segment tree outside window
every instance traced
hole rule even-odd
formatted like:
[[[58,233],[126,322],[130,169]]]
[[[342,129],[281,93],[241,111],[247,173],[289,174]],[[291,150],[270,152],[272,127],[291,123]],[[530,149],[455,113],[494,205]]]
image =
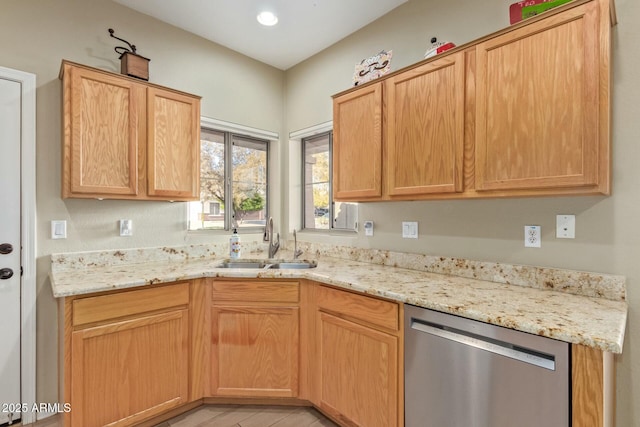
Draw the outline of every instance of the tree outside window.
[[[200,201],[189,203],[189,230],[195,230],[263,227],[266,223],[268,196],[267,186],[268,178],[268,141],[251,138],[203,128],[201,132],[201,190]]]
[[[237,136],[232,136],[232,164],[233,222],[234,227],[266,226],[267,181],[267,147],[264,141],[255,140]]]

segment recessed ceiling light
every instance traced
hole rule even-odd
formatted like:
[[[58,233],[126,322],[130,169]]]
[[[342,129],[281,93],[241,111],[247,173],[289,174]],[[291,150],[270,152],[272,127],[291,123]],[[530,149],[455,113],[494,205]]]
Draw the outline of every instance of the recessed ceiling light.
[[[260,24],[267,26],[272,26],[277,24],[278,20],[277,16],[273,13],[268,11],[263,11],[257,15],[257,19]]]

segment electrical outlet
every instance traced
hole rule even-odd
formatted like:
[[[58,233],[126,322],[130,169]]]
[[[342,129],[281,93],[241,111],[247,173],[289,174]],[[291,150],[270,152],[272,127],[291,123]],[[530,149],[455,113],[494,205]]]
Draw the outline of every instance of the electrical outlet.
[[[524,226],[524,246],[526,247],[541,248],[541,226]]]

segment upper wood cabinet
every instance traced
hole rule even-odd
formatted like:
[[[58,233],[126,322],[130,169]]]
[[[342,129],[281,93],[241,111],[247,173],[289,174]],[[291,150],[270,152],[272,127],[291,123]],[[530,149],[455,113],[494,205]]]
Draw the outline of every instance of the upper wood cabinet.
[[[600,39],[599,24],[599,2],[593,1],[481,43],[476,48],[477,74],[476,109],[476,189],[480,191],[488,190],[578,187],[601,187],[601,192],[607,192],[608,170],[599,171],[599,160],[608,163],[608,135],[601,135],[599,129],[608,119],[608,114],[600,117],[601,89],[601,73],[606,75],[607,69],[600,69],[600,44],[608,41]]]
[[[395,75],[385,81],[386,111],[386,156],[384,160],[388,182],[387,191],[390,196],[456,192],[462,191],[464,138],[464,54],[461,52],[451,55]]]
[[[335,200],[363,200],[380,198],[382,194],[382,83],[376,83],[360,90],[335,98],[334,103],[333,171],[333,192]]]
[[[199,142],[200,98],[192,95],[157,86],[128,77],[64,61],[60,76],[63,82],[63,144],[62,197],[155,200],[195,200],[199,198]]]
[[[64,108],[64,121],[63,197],[68,197],[73,194],[105,194],[134,196],[138,194],[138,145],[145,132],[145,115],[144,88],[133,81],[83,68],[75,68],[70,65],[65,65]]]
[[[509,197],[610,193],[610,36],[615,17],[609,0],[577,0],[508,28],[388,75],[379,80],[334,96],[334,174],[335,200],[354,201]],[[377,185],[377,144],[368,143],[378,132],[379,105],[382,105],[383,146],[381,194]],[[362,179],[369,183],[369,191],[341,191],[355,182],[362,188]],[[383,84],[382,100],[371,100]]]
[[[199,139],[199,100],[190,96],[155,88],[147,88],[147,102],[148,156],[148,194],[152,196],[188,198],[199,197],[199,154],[200,150]],[[190,143],[198,140],[198,144]]]

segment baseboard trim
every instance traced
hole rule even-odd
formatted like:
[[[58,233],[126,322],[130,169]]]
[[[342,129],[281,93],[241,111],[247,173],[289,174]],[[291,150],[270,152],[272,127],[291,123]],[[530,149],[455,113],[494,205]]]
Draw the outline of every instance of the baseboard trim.
[[[289,406],[313,407],[312,403],[307,400],[292,398],[283,398],[279,397],[273,398],[265,398],[221,397],[207,397],[203,399],[203,404],[221,405],[228,404],[251,405]]]
[[[184,405],[177,407],[162,414],[137,424],[136,423],[136,427],[152,427],[157,425],[172,418],[176,417],[182,414],[203,405],[203,400],[196,400],[196,401],[188,403]]]

